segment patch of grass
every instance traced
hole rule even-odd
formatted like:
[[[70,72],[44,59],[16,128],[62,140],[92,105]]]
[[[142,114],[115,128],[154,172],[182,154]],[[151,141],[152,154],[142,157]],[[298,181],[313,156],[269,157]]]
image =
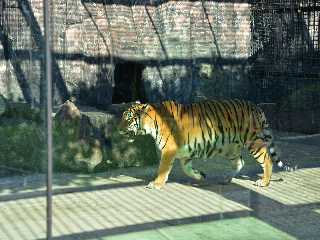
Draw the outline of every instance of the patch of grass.
[[[39,124],[29,120],[14,119],[16,120],[2,118],[0,121],[0,165],[11,168],[19,170],[34,172],[39,172],[43,169],[43,165],[45,158],[45,148],[43,130]]]
[[[65,172],[86,173],[99,172],[117,168],[136,167],[151,165],[157,162],[155,147],[151,137],[139,136],[134,144],[128,143],[125,137],[121,136],[114,130],[109,137],[96,137],[88,134],[83,137],[80,120],[63,121],[62,123],[54,120],[53,129],[53,162],[54,172]],[[22,172],[38,173],[46,171],[46,164],[47,160],[46,147],[45,129],[41,122],[18,117],[14,118],[0,117],[0,166],[9,169],[11,175],[13,170],[18,174]],[[1,172],[2,176],[5,173]]]

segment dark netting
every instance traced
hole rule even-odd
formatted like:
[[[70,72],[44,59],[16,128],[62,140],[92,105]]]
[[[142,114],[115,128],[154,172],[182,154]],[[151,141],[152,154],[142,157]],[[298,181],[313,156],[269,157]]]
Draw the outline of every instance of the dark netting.
[[[289,111],[293,109],[306,110],[319,110],[319,99],[320,79],[319,75],[320,63],[319,38],[320,4],[318,1],[255,1],[252,8],[252,54],[254,61],[251,76],[253,98],[259,102],[276,102],[284,106]]]

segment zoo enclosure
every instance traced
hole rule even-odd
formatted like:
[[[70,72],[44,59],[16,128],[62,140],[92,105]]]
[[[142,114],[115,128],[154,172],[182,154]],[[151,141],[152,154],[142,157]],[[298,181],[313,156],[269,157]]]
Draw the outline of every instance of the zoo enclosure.
[[[160,99],[171,98],[186,102],[197,99],[188,98],[195,92],[199,99],[212,97],[236,97],[247,98],[258,103],[277,103],[284,114],[283,119],[288,119],[290,124],[302,116],[307,131],[318,131],[319,93],[319,11],[318,2],[308,0],[304,3],[265,1],[254,2],[226,1],[219,3],[215,1],[195,2],[178,5],[174,2],[118,1],[54,1],[53,31],[54,55],[55,103],[59,104],[73,96],[82,104],[104,107],[114,103],[145,97],[145,101],[152,101],[153,94]],[[44,46],[44,38],[42,32],[42,12],[41,1],[0,1],[1,5],[1,68],[0,92],[7,100],[26,102],[34,107],[42,104],[45,98],[43,88],[44,58],[42,54]],[[129,78],[121,73],[128,68],[136,80],[128,93],[122,95]],[[117,26],[113,20],[118,18],[122,25],[132,18],[131,31],[125,31]],[[147,25],[153,34],[147,35],[138,27],[133,27],[140,22]],[[150,39],[151,47],[156,51],[147,55],[150,50],[141,39]],[[172,88],[184,86],[183,82],[188,86],[185,92],[177,92]],[[180,26],[178,33],[183,38],[169,36]],[[74,12],[81,7],[82,11],[79,19]],[[178,11],[181,15],[180,22],[175,22]],[[140,19],[137,14],[139,7],[143,10]],[[206,91],[207,85],[212,85],[211,92]],[[232,41],[237,35],[242,41]],[[236,10],[242,6],[242,15]],[[296,125],[290,130],[300,130]],[[241,35],[243,29],[250,29]],[[133,53],[141,58],[133,58]],[[34,163],[26,161],[26,166]],[[199,14],[198,18],[194,17],[195,12]],[[78,81],[71,81],[75,76]],[[200,42],[198,36],[203,36]],[[229,35],[233,31],[237,34]]]

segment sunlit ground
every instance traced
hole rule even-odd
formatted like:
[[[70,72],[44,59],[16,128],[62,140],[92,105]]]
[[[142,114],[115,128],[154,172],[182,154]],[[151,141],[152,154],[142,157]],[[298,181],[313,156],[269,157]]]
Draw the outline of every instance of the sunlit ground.
[[[253,171],[244,171],[243,176],[234,180],[230,185],[217,185],[216,176],[212,171],[220,171],[221,163],[206,162],[195,164],[200,165],[210,173],[208,181],[198,184],[191,181],[180,172],[178,164],[174,169],[168,184],[160,191],[144,189],[144,187],[153,176],[156,168],[152,167],[118,170],[107,173],[89,175],[55,174],[54,179],[54,187],[55,191],[53,211],[53,233],[55,239],[106,239],[119,240],[126,239],[130,240],[205,239],[319,239],[320,233],[320,166],[320,155],[318,146],[287,141],[280,143],[284,149],[283,154],[299,165],[300,169],[294,172],[275,172],[269,188],[260,188],[253,185],[257,177]],[[34,175],[26,177],[4,178],[0,180],[0,239],[34,239],[45,238],[46,217],[45,212],[45,176]],[[258,168],[255,164],[248,162],[247,169]]]

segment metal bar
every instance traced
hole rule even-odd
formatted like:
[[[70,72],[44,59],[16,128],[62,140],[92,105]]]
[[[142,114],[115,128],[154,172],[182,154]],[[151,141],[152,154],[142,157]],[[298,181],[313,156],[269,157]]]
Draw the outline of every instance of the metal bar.
[[[47,239],[52,239],[52,69],[51,62],[52,58],[51,53],[51,27],[50,23],[51,11],[50,12],[51,0],[43,0],[44,6],[44,20],[45,42],[45,72],[47,92],[46,91],[47,96],[46,101],[47,99],[47,233]]]

